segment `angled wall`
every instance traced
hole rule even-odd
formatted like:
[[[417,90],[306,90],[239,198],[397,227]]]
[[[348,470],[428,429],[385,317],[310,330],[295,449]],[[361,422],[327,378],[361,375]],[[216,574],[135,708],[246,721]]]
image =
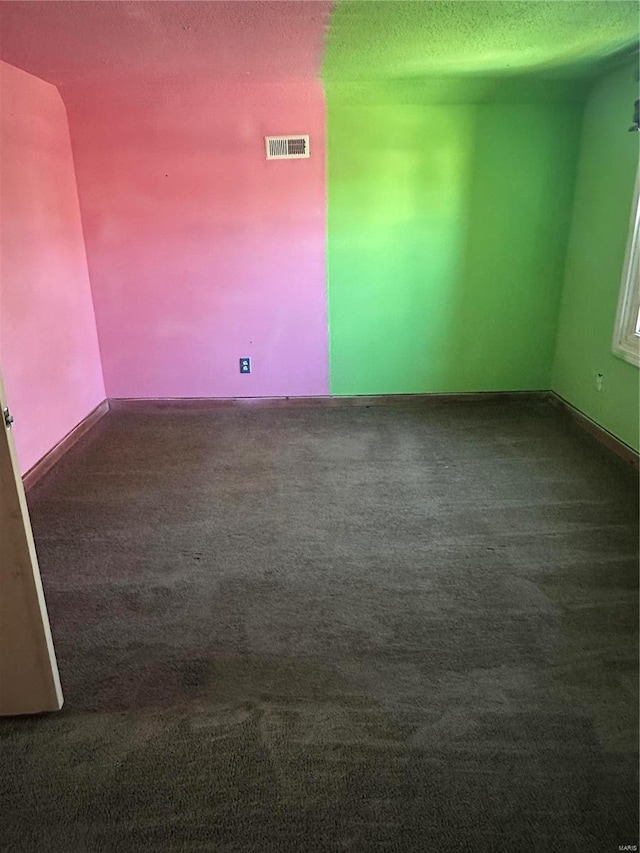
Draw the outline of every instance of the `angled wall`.
[[[66,113],[56,87],[5,63],[0,62],[0,362],[8,401],[15,418],[15,435],[21,470],[26,471],[106,397],[105,396]]]

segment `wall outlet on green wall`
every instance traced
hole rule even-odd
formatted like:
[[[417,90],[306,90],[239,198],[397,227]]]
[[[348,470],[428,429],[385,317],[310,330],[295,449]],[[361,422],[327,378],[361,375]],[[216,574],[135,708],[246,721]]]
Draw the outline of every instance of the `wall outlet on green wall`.
[[[603,381],[604,377],[602,372],[597,372],[595,378],[595,386],[597,391],[600,392],[603,390]]]

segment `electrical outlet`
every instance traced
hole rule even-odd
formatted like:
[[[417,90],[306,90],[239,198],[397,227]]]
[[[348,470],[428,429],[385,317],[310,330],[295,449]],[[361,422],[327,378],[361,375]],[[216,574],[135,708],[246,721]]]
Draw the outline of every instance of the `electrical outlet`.
[[[250,358],[246,357],[239,359],[240,371],[241,374],[251,374],[251,362]]]
[[[595,385],[597,392],[601,392],[603,388],[603,378],[604,378],[602,373],[597,373],[595,379]]]

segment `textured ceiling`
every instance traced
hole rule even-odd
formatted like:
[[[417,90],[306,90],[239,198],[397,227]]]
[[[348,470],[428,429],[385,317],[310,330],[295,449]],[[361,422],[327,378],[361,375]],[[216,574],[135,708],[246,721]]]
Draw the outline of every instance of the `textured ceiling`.
[[[469,74],[494,75],[542,72],[552,76],[591,74],[595,66],[638,41],[639,3],[614,0],[595,2],[560,0],[541,2],[534,0],[495,0],[491,2],[456,0],[452,2],[375,2],[371,0],[341,0],[334,8],[326,46],[323,73],[327,79],[382,79]]]
[[[316,78],[320,71],[324,38],[331,8],[331,2],[296,0],[289,2],[162,2],[158,0],[115,2],[104,0],[22,2],[0,1],[0,58],[57,85],[108,84],[121,80],[135,81],[142,78],[146,81],[204,79],[216,77],[279,78]]]
[[[638,41],[638,3],[625,0],[553,0],[547,3],[536,0],[453,0],[406,2],[402,0],[340,0],[335,4],[318,0],[292,0],[288,2],[218,2],[111,0],[21,0],[0,0],[0,58],[55,84],[65,86],[165,80],[210,80],[217,77],[256,79],[312,79],[322,72],[328,80],[396,79],[474,74],[487,77],[539,72],[555,76],[587,76],[611,56]]]

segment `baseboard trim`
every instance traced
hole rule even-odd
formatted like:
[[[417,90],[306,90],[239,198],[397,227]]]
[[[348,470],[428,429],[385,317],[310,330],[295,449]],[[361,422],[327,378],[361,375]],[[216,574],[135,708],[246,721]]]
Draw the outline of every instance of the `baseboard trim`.
[[[207,411],[232,407],[364,407],[427,404],[441,402],[481,402],[494,403],[519,401],[534,402],[548,402],[571,418],[577,425],[636,471],[640,471],[640,461],[638,452],[609,432],[553,391],[518,391],[514,392],[481,392],[319,397],[256,397],[234,398],[113,398],[103,401],[23,475],[23,485],[27,492],[83,437],[110,411],[147,413],[173,411]]]
[[[547,399],[548,391],[521,391],[517,392],[479,392],[341,396],[287,397],[190,398],[111,398],[109,402],[111,410],[123,412],[195,411],[205,411],[233,407],[351,407],[411,405],[439,402],[502,402],[520,400],[542,402]]]
[[[549,402],[570,417],[574,422],[602,445],[621,459],[636,471],[640,471],[639,454],[635,450],[598,424],[555,392],[551,391],[549,395]]]
[[[22,476],[25,492],[32,488],[47,473],[57,464],[60,459],[106,415],[110,408],[109,402],[106,398],[36,463]]]

